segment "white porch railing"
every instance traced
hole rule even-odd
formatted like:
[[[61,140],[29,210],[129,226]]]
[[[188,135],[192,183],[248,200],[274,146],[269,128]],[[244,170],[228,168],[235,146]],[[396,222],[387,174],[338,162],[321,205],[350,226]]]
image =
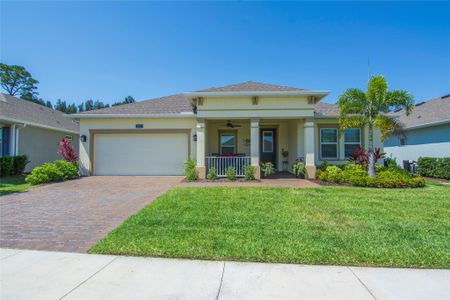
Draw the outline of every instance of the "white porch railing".
[[[251,156],[206,156],[206,168],[207,168],[206,172],[208,172],[210,168],[214,167],[216,170],[216,175],[219,177],[226,177],[226,168],[230,167],[234,167],[236,171],[236,176],[240,177],[244,176],[244,172],[245,166],[251,164]]]

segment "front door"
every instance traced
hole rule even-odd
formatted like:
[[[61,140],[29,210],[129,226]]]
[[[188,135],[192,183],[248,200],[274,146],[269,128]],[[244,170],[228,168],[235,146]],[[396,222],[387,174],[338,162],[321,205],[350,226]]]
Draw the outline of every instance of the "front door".
[[[272,128],[265,128],[260,130],[260,162],[272,162],[275,168],[276,168],[277,164],[276,155],[276,129]]]

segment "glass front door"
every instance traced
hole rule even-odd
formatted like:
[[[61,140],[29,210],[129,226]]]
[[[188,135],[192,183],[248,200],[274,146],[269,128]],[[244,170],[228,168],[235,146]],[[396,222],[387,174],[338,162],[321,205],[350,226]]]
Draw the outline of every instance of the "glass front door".
[[[269,129],[261,129],[260,132],[260,161],[263,162],[272,162],[275,167],[277,166],[276,153],[276,129],[272,128],[267,128]]]

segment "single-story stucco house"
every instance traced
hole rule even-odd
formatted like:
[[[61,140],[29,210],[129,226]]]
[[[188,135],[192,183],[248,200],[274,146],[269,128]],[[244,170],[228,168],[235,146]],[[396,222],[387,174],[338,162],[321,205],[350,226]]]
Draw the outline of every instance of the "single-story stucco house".
[[[417,104],[411,114],[407,116],[404,110],[395,111],[390,113],[392,116],[397,117],[403,128],[402,132],[397,134],[391,135],[384,143],[384,147],[387,157],[396,158],[398,164],[403,166],[403,161],[416,161],[420,156],[435,157],[450,157],[450,94]]]
[[[367,128],[355,128],[340,134],[337,119],[338,109],[335,105],[319,102],[330,93],[324,90],[311,90],[250,81],[226,86],[184,93],[103,109],[70,115],[80,121],[80,160],[83,175],[183,175],[183,164],[188,157],[195,158],[200,179],[204,177],[210,167],[215,167],[219,175],[224,175],[224,166],[231,165],[237,169],[238,175],[242,175],[244,165],[250,164],[259,170],[260,162],[272,162],[278,171],[289,170],[292,163],[299,157],[306,163],[308,177],[315,177],[316,166],[326,160],[331,163],[342,164],[358,145],[366,146],[368,142]],[[375,147],[383,147],[378,130],[375,135]],[[285,159],[282,150],[288,150],[288,155]]]
[[[58,144],[62,138],[73,140],[73,146],[78,155],[79,137],[79,124],[68,118],[64,117],[65,114],[47,107],[25,100],[4,94],[0,94],[0,156],[27,155],[29,162],[26,167],[25,172],[30,172],[35,166],[62,158],[57,152],[59,148]]]

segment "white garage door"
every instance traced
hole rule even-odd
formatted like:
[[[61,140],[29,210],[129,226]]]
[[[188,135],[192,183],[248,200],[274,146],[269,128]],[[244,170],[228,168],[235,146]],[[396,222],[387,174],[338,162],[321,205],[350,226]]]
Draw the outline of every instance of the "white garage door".
[[[182,175],[183,171],[183,165],[188,156],[188,134],[184,133],[125,133],[121,134],[96,134],[94,140],[94,175]]]

